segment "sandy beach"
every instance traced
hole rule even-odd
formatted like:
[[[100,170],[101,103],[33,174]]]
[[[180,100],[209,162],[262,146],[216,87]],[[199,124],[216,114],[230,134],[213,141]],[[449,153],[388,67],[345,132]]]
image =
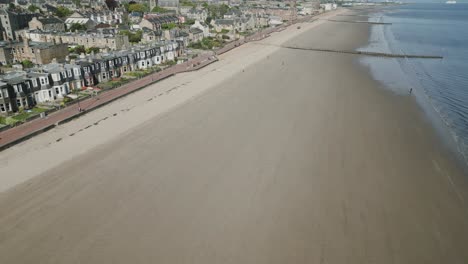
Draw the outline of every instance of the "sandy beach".
[[[369,76],[368,69],[359,64],[357,55],[327,53],[281,48],[281,45],[311,48],[354,49],[367,43],[369,28],[366,24],[319,21],[289,28],[259,42],[247,44],[221,56],[219,61],[199,71],[181,74],[130,95],[84,116],[31,139],[0,153],[0,263],[339,263],[467,263],[468,254],[464,247],[468,241],[468,190],[464,172],[437,137],[430,124],[411,97],[393,94]]]

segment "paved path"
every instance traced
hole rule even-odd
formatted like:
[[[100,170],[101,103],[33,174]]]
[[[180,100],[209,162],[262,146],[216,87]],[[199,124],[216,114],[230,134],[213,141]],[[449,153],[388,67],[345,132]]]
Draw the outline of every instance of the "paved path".
[[[190,61],[170,67],[162,71],[148,75],[140,79],[134,80],[122,86],[102,93],[95,97],[89,98],[50,114],[44,119],[39,118],[4,131],[0,132],[0,151],[5,148],[6,148],[28,136],[33,135],[60,122],[85,113],[80,113],[79,108],[89,111],[101,106],[123,96],[140,89],[150,84],[178,73],[195,70],[199,69],[217,60],[213,54],[205,54]]]
[[[48,129],[53,127],[59,123],[85,113],[80,113],[79,108],[89,111],[94,109],[132,92],[142,88],[150,84],[171,76],[175,74],[199,69],[215,61],[216,60],[214,54],[220,55],[247,42],[260,40],[266,38],[270,34],[277,31],[281,31],[286,25],[274,28],[268,28],[240,40],[229,43],[212,54],[205,54],[187,62],[173,66],[162,71],[131,82],[112,90],[103,92],[98,96],[84,100],[50,114],[45,119],[36,119],[4,131],[0,132],[0,151]],[[303,22],[311,19],[310,17],[305,17],[296,22]]]

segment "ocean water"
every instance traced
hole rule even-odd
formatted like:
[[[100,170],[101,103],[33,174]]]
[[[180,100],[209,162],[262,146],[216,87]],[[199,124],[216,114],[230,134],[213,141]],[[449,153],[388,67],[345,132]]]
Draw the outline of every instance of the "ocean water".
[[[443,4],[412,4],[390,7],[371,14],[369,21],[388,22],[393,25],[373,25],[371,31],[369,45],[360,49],[363,50],[409,54],[434,55],[442,55],[444,59],[400,59],[364,58],[362,62],[368,65],[375,78],[384,82],[390,89],[399,94],[409,95],[409,89],[413,89],[412,95],[427,110],[431,109],[438,120],[451,139],[456,150],[461,154],[463,159],[468,163],[468,3],[451,4]]]

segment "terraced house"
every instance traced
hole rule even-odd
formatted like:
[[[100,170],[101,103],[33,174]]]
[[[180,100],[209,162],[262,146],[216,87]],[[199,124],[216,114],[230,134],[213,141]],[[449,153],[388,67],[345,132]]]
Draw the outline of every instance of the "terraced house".
[[[136,70],[143,70],[163,63],[167,61],[172,61],[182,54],[184,47],[183,41],[169,41],[147,46],[136,46],[131,50],[127,50],[102,54],[96,54],[81,55],[75,60],[69,60],[65,63],[57,63],[56,60],[51,63],[25,71],[14,72],[0,76],[0,88],[1,92],[0,101],[0,113],[8,113],[15,112],[22,108],[28,109],[34,106],[38,103],[47,103],[62,99],[73,90],[80,90],[86,87],[90,87],[118,78],[127,73]]]
[[[25,72],[12,72],[8,74],[3,76],[0,86],[1,91],[0,108],[0,112],[4,113],[15,112],[22,108],[28,108],[33,107],[36,103],[33,96],[33,87],[30,79],[27,77]]]

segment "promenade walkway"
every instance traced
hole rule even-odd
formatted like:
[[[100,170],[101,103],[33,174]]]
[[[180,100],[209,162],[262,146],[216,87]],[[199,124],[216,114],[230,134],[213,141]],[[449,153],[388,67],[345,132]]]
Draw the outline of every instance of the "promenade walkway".
[[[133,81],[114,89],[102,92],[97,96],[86,99],[49,114],[47,117],[35,119],[15,127],[0,132],[0,151],[1,151],[23,141],[68,121],[80,116],[122,97],[145,87],[151,84],[179,73],[197,70],[210,64],[217,61],[216,55],[219,55],[251,41],[257,41],[268,37],[271,33],[280,31],[291,24],[287,24],[273,28],[267,28],[254,34],[229,43],[212,53],[208,53],[195,58],[181,64],[176,65]],[[298,23],[310,20],[309,16],[296,21]],[[80,112],[80,108],[85,110]]]

